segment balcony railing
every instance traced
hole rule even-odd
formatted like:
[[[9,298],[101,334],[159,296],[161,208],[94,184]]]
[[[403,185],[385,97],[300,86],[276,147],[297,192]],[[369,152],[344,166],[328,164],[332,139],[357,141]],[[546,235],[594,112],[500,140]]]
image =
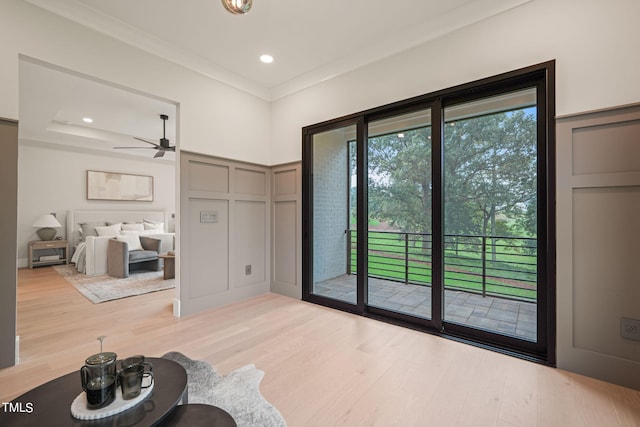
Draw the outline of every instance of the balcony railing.
[[[444,275],[445,289],[462,291],[525,301],[535,301],[537,293],[537,238],[472,235],[444,235],[445,257]],[[399,232],[395,231],[368,231],[368,276],[387,280],[398,281],[408,284],[430,286],[432,282],[432,265],[431,258],[432,234]],[[348,236],[347,266],[349,274],[356,274],[356,250],[357,242],[355,230],[347,230]]]

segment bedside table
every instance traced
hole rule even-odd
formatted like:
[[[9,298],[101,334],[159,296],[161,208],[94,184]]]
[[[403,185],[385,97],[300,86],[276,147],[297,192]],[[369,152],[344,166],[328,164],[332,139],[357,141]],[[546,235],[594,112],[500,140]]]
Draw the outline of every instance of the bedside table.
[[[59,240],[45,241],[39,240],[29,242],[28,247],[28,267],[31,269],[38,266],[44,266],[64,263],[65,264],[69,264],[69,242],[66,240]],[[54,252],[58,255],[62,250],[62,254],[58,258],[52,259],[41,259],[41,257],[47,255],[40,255],[39,251],[50,252]]]

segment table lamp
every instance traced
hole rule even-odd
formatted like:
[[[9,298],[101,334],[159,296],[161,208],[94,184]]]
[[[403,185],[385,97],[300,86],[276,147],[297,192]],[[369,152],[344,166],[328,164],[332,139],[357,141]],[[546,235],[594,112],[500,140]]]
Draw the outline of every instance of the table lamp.
[[[47,241],[49,240],[53,240],[57,232],[54,228],[60,228],[61,224],[57,220],[52,214],[45,214],[40,217],[33,223],[33,227],[40,228],[36,231],[41,240]]]

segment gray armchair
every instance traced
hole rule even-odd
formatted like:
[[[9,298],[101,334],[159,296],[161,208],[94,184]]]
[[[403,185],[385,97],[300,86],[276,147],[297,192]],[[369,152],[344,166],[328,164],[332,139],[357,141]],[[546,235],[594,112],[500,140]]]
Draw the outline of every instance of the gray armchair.
[[[140,236],[140,240],[143,250],[129,250],[129,246],[127,242],[114,239],[110,239],[108,243],[107,256],[107,269],[108,275],[113,277],[124,278],[128,277],[130,272],[140,270],[160,271],[162,268],[162,261],[158,256],[161,252],[161,240],[155,238],[144,236]]]

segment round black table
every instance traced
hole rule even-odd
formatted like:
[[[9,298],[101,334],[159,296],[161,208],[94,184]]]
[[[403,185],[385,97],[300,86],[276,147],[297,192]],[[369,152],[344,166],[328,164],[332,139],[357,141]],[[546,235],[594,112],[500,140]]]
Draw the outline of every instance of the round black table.
[[[75,419],[71,414],[70,406],[73,401],[82,391],[79,370],[68,374],[41,385],[18,397],[11,402],[14,408],[22,408],[24,412],[9,412],[5,409],[0,411],[0,426],[6,427],[23,426],[88,426],[92,427],[115,426],[152,426],[157,424],[161,421],[182,401],[186,403],[188,399],[187,382],[187,375],[185,369],[179,364],[173,361],[160,358],[147,358],[146,360],[152,363],[154,376],[154,387],[150,396],[132,408],[121,413],[103,419],[86,421]],[[32,407],[32,412],[28,412],[28,407]]]
[[[159,427],[238,427],[233,418],[229,413],[218,407],[204,404],[187,404],[176,407],[159,425]]]

